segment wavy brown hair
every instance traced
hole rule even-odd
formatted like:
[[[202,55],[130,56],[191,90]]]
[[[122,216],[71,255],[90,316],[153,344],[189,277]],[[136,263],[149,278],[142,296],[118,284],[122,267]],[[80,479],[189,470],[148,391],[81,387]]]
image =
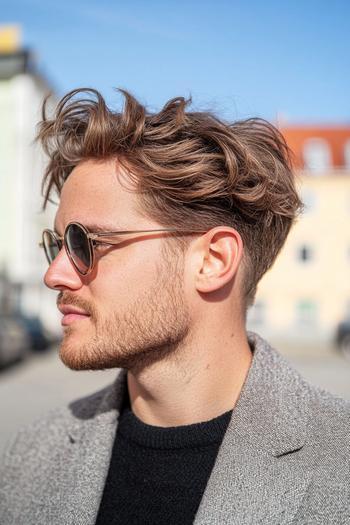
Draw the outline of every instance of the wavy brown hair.
[[[228,124],[209,112],[188,111],[189,102],[181,97],[172,99],[157,113],[149,113],[128,91],[120,90],[124,97],[124,106],[121,112],[111,111],[98,91],[91,89],[76,89],[61,99],[52,117],[47,117],[44,103],[42,120],[39,125],[38,137],[49,159],[43,182],[44,209],[54,190],[59,194],[65,181],[78,162],[90,159],[117,159],[128,171],[138,193],[144,213],[166,227],[175,227],[180,229],[207,228],[223,225],[231,226],[240,233],[244,246],[244,280],[242,293],[245,308],[253,303],[258,282],[275,260],[285,241],[292,224],[302,207],[296,188],[290,160],[290,152],[282,135],[273,125],[262,119],[252,118]]]

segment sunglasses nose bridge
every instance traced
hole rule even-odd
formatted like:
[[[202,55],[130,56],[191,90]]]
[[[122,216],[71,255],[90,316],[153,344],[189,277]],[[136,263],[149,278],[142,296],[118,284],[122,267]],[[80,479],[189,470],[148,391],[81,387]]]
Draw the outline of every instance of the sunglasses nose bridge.
[[[81,288],[82,284],[81,276],[77,272],[70,259],[64,246],[62,248],[55,258],[48,267],[44,276],[44,282],[47,287],[54,290],[65,290],[63,289],[77,290]]]
[[[59,267],[67,266],[67,259],[68,261],[68,266],[71,266],[70,258],[65,245],[63,241],[58,239],[56,243],[57,247],[57,252],[53,257],[52,253],[51,256],[46,253],[49,266],[49,270],[50,270],[54,267],[60,266]],[[66,259],[66,261],[63,260]]]
[[[51,265],[59,256],[62,248],[66,248],[63,238],[58,237],[54,232],[47,230],[44,232],[42,241],[40,244],[44,249],[45,254],[49,265]]]

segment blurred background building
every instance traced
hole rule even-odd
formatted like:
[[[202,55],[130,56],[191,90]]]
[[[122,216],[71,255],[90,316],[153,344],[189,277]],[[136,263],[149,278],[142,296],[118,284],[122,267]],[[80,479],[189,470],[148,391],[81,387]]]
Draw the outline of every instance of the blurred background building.
[[[290,126],[284,125],[281,130],[294,154],[294,158],[301,195],[305,207],[304,212],[292,229],[285,245],[274,266],[263,278],[259,285],[256,301],[249,313],[249,323],[251,327],[273,340],[305,345],[310,344],[320,347],[334,343],[340,321],[350,320],[350,126]]]
[[[54,327],[57,316],[51,295],[42,284],[43,271],[45,267],[44,257],[38,246],[43,228],[52,223],[53,208],[42,214],[41,181],[45,163],[43,153],[34,141],[37,123],[40,118],[41,106],[44,98],[52,89],[45,77],[36,66],[35,57],[31,50],[22,48],[20,30],[17,26],[0,27],[0,201],[0,312],[4,314],[19,312],[27,316],[41,318],[48,327]]]

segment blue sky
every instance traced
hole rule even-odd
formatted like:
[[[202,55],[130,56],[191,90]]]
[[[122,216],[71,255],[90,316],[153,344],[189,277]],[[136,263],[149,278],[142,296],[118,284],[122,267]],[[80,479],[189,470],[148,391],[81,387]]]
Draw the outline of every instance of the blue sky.
[[[59,0],[54,3],[41,0],[5,0],[0,11],[0,24],[15,22],[22,24],[24,44],[36,51],[40,64],[60,95],[75,87],[96,87],[113,106],[120,100],[112,87],[122,87],[131,91],[152,109],[157,109],[171,97],[191,94],[196,108],[212,109],[222,116],[232,119],[258,115],[273,120],[278,114],[292,123],[325,123],[350,122],[350,38],[349,34],[350,4],[349,0],[297,0],[284,2],[272,0],[208,1],[165,1]]]

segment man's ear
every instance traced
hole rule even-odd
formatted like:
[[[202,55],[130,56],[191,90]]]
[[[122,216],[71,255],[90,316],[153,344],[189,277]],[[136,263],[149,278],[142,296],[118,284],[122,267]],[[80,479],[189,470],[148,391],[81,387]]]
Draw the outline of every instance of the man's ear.
[[[237,272],[243,256],[243,243],[240,234],[233,228],[226,226],[220,226],[212,229],[198,239],[196,243],[196,268],[195,285],[197,290],[202,293],[208,293],[216,291],[222,288],[227,284],[232,281]]]

